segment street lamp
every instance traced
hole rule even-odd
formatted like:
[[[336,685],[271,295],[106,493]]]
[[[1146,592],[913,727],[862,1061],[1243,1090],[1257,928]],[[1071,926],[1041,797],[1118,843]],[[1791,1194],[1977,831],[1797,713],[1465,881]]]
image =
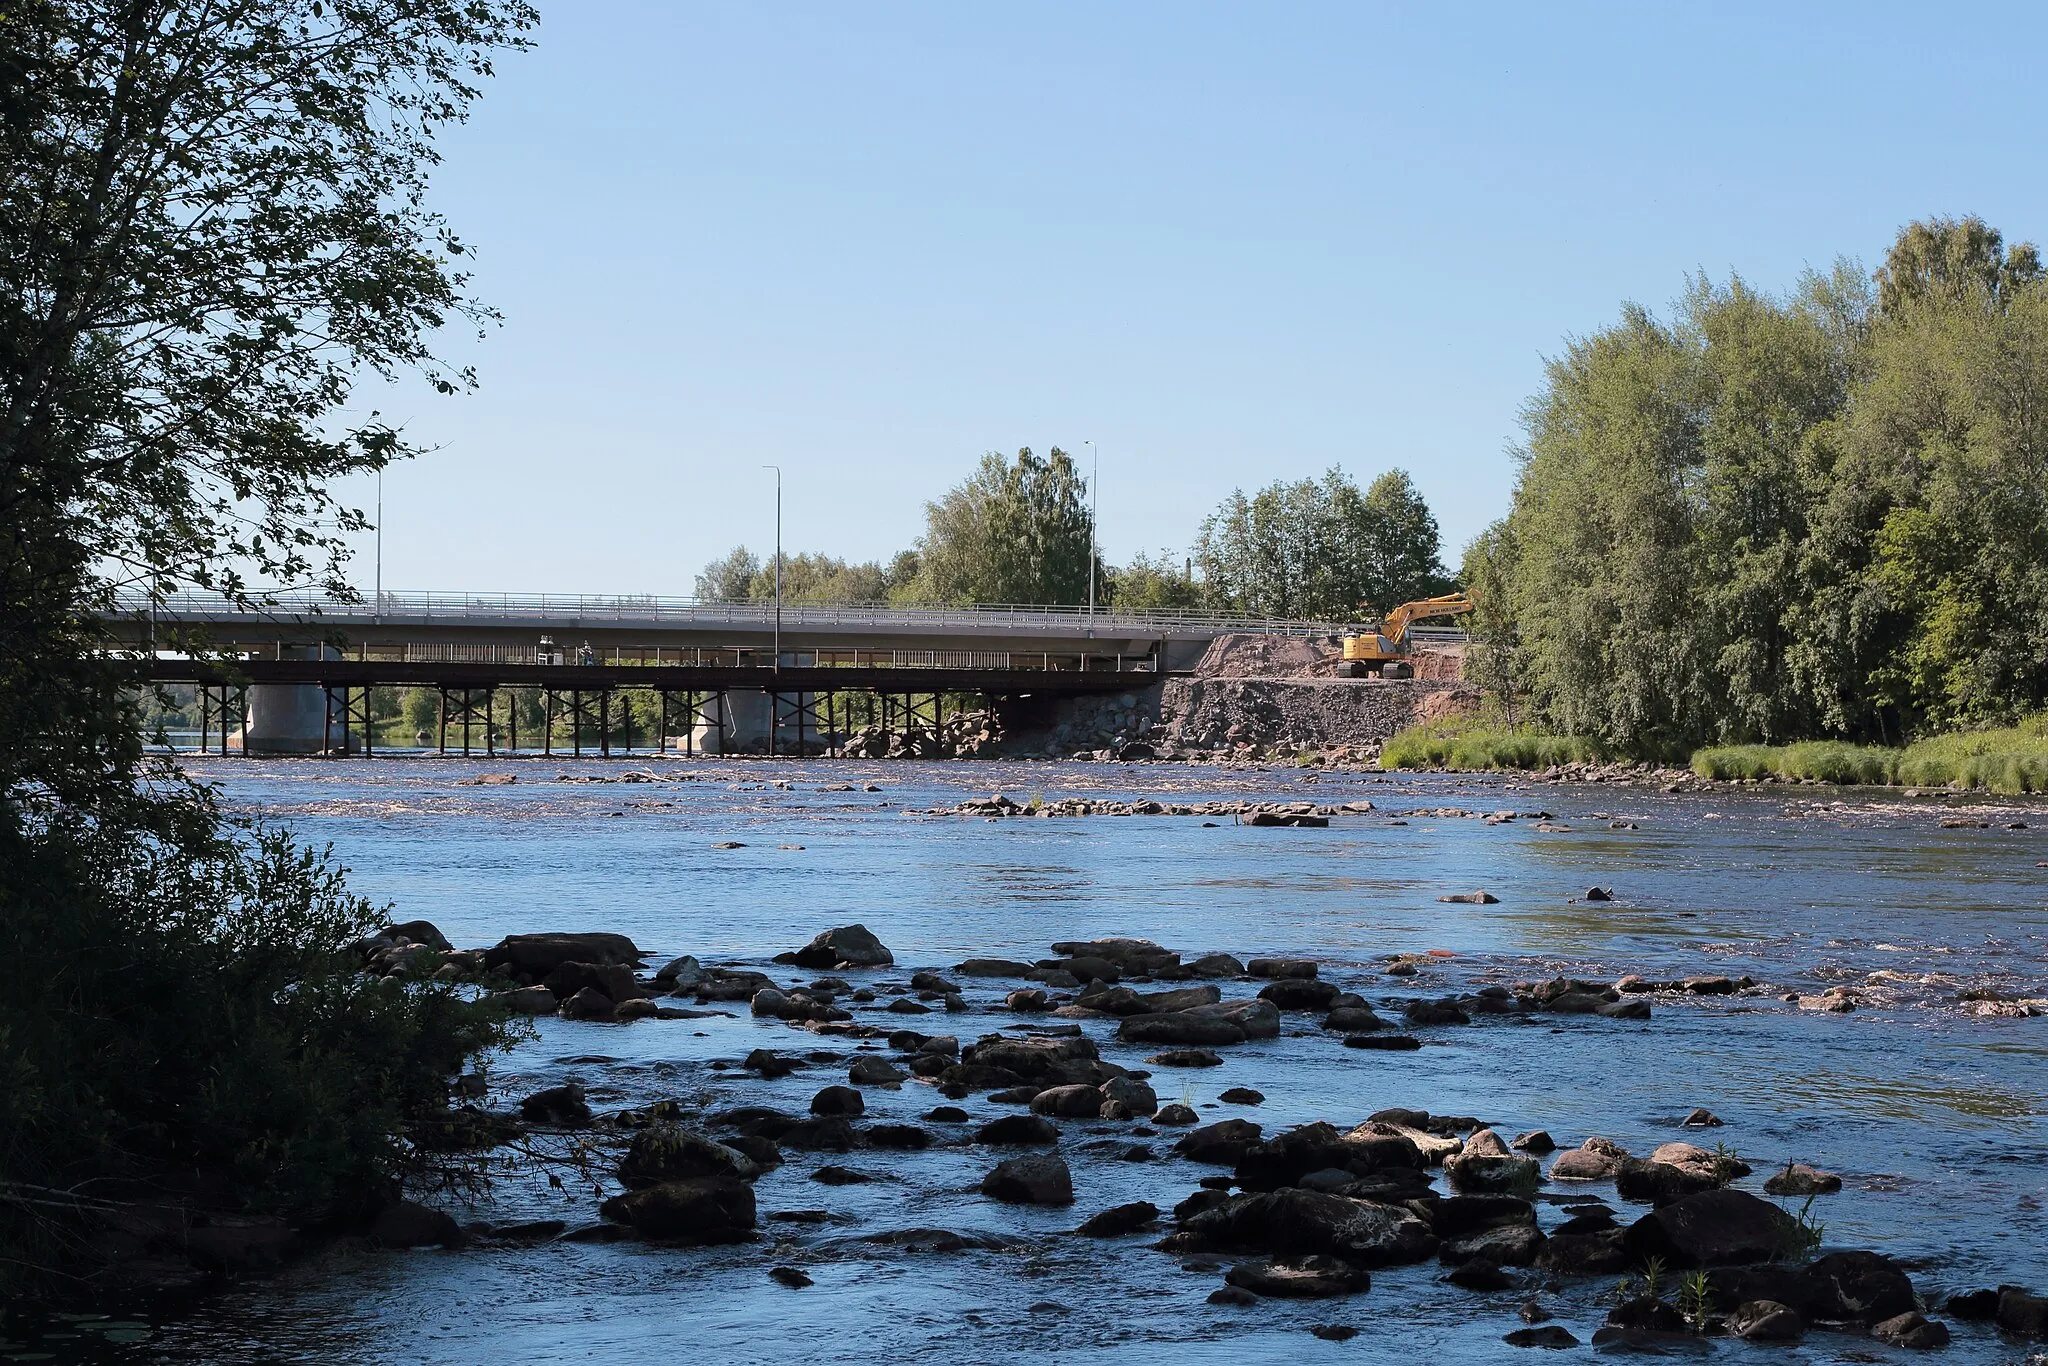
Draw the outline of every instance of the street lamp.
[[[781,659],[780,641],[782,614],[782,474],[779,465],[765,464],[761,467],[774,470],[776,477],[776,520],[774,586],[775,599],[773,644],[774,652],[774,669],[779,672]]]
[[[1096,543],[1096,512],[1099,478],[1099,451],[1092,440],[1083,442],[1091,448],[1091,470],[1089,524],[1089,565],[1088,615],[1092,619],[1095,611],[1097,550]]]

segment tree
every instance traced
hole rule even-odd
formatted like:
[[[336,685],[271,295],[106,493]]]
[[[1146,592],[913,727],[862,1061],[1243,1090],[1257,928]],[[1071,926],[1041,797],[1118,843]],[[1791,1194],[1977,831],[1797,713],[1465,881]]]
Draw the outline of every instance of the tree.
[[[227,822],[206,792],[141,759],[131,664],[103,649],[102,621],[117,587],[211,586],[246,599],[253,579],[322,583],[343,594],[344,537],[364,520],[330,496],[330,480],[410,454],[397,432],[345,408],[357,376],[415,374],[452,393],[471,378],[436,364],[428,340],[445,322],[487,320],[455,262],[467,249],[423,203],[438,129],[462,118],[496,52],[523,46],[535,12],[521,0],[26,1],[0,9],[0,728],[0,1156],[0,1275],[56,1274],[90,1249],[69,1192],[163,1173],[230,1174],[247,1205],[342,1216],[362,1209],[407,1163],[409,1126],[446,1116],[448,1071],[496,1036],[491,1012],[438,985],[390,986],[364,979],[343,947],[382,919],[331,868],[277,833]]]
[[[1446,593],[1454,586],[1441,561],[1441,542],[1437,521],[1406,471],[1395,469],[1379,476],[1366,491],[1359,511],[1363,576],[1360,599],[1383,613],[1402,603]]]
[[[2020,243],[2003,252],[2003,236],[1974,215],[1959,219],[1942,217],[1915,222],[1902,229],[1876,274],[1879,306],[1884,316],[1895,319],[1917,305],[1962,303],[1978,293],[1991,302],[2006,298],[2044,274],[2038,249],[2032,243]]]
[[[1201,526],[1195,556],[1211,601],[1221,608],[1270,617],[1351,620],[1374,615],[1406,601],[1444,591],[1450,582],[1439,560],[1440,546],[1435,520],[1405,471],[1384,473],[1365,494],[1340,468],[1332,468],[1321,479],[1272,484],[1249,498],[1235,490]]]
[[[708,602],[739,602],[748,600],[752,595],[752,585],[762,570],[762,560],[744,546],[736,546],[723,557],[708,563],[695,579],[694,592],[698,599]]]
[[[1528,435],[1510,516],[1467,555],[1467,572],[1481,606],[1482,663],[1525,689],[1547,723],[1627,751],[1671,754],[1700,743],[1833,737],[1894,742],[1929,729],[2010,720],[2048,699],[2048,284],[2032,245],[2011,246],[1978,219],[1907,224],[1872,278],[1845,263],[1778,299],[1745,286],[1692,281],[1668,324],[1631,305],[1616,324],[1567,346],[1524,415]]]
[[[927,528],[918,545],[918,575],[901,595],[915,600],[955,603],[1079,604],[1088,600],[1091,530],[1085,482],[1067,454],[1055,446],[1044,459],[1024,447],[1012,463],[993,451],[984,456],[974,475],[926,507]]]
[[[1162,550],[1155,559],[1140,551],[1126,566],[1109,569],[1107,579],[1106,600],[1117,610],[1135,612],[1196,609],[1204,605],[1203,587],[1194,581],[1191,572],[1176,564],[1170,551]]]

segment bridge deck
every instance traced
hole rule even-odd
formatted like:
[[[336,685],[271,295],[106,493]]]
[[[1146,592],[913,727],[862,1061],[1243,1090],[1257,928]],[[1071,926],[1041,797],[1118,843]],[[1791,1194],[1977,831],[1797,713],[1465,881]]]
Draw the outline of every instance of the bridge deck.
[[[219,684],[306,684],[330,687],[413,686],[472,688],[538,687],[561,692],[656,688],[673,692],[762,691],[789,693],[860,691],[897,694],[978,693],[990,695],[1095,694],[1151,686],[1166,676],[1149,670],[826,667],[711,667],[675,664],[623,665],[550,665],[305,659],[209,661],[157,658],[145,662],[150,681]]]

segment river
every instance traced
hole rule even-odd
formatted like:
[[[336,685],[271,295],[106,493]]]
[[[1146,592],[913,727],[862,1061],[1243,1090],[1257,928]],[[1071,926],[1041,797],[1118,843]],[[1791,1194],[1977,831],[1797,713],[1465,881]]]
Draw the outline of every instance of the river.
[[[1925,1296],[2009,1281],[2048,1289],[2048,1019],[1975,1016],[1959,996],[2048,997],[2048,806],[1793,786],[1695,794],[1493,778],[1196,769],[1173,765],[651,761],[665,782],[560,782],[561,775],[615,778],[649,760],[198,760],[231,806],[262,812],[333,848],[361,891],[471,947],[523,930],[610,930],[631,935],[656,964],[683,952],[801,982],[813,975],[767,962],[829,926],[863,922],[894,951],[898,967],[856,976],[886,982],[973,956],[1040,959],[1057,940],[1138,935],[1182,951],[1306,957],[1375,1004],[1525,979],[1746,973],[1770,990],[1728,997],[1658,997],[1648,1022],[1577,1017],[1422,1028],[1415,1053],[1348,1050],[1306,1015],[1289,1015],[1283,1038],[1225,1049],[1222,1067],[1154,1073],[1159,1096],[1278,1129],[1322,1118],[1346,1128],[1389,1105],[1476,1116],[1509,1135],[1542,1127],[1568,1147],[1599,1133],[1638,1153],[1675,1138],[1724,1144],[1756,1167],[1746,1189],[1792,1158],[1841,1174],[1846,1189],[1815,1202],[1828,1247],[1872,1247],[1904,1263]],[[1170,1156],[1171,1130],[1153,1140],[1159,1161],[1126,1161],[1130,1124],[1068,1122],[1077,1204],[1070,1210],[1001,1205],[975,1192],[992,1154],[950,1141],[922,1153],[797,1154],[758,1182],[762,1240],[710,1250],[588,1243],[405,1252],[337,1251],[236,1289],[151,1332],[152,1359],[221,1362],[807,1362],[812,1361],[1483,1362],[1531,1356],[1501,1340],[1532,1293],[1583,1341],[1601,1324],[1611,1280],[1550,1289],[1531,1271],[1511,1290],[1481,1294],[1444,1284],[1435,1262],[1380,1270],[1363,1296],[1236,1308],[1206,1303],[1221,1271],[1149,1248],[1157,1234],[1100,1242],[1067,1233],[1094,1210],[1142,1198],[1168,1209],[1214,1171]],[[797,1111],[844,1067],[816,1066],[775,1082],[709,1066],[763,1046],[795,1051],[821,1042],[743,1011],[728,1017],[601,1024],[548,1019],[492,1072],[498,1102],[575,1077],[601,1110],[677,1096],[692,1105],[763,1104]],[[998,790],[1019,801],[1074,794],[1374,803],[1321,829],[1264,829],[1172,816],[994,820],[913,814]],[[464,1219],[595,1218],[593,1191],[512,1180]],[[1716,1340],[1712,1354],[1728,1361],[1868,1362],[1901,1355],[1866,1338],[1818,1331],[1792,1349]],[[854,1240],[909,1225],[1000,1235],[1008,1250],[923,1253]],[[969,1041],[1016,1018],[986,1010],[1010,984],[967,982],[975,1014],[910,1022]],[[867,1091],[869,1120],[916,1122],[939,1098],[917,1083]],[[2019,1362],[2029,1349],[1954,1320],[1950,1361]],[[1780,999],[1847,983],[1863,992],[1856,1011],[1824,1014]],[[886,1179],[829,1187],[806,1178],[822,1162],[851,1163]],[[1106,1059],[1140,1067],[1147,1052],[1089,1021]],[[1416,978],[1383,976],[1390,954],[1435,953]],[[825,1225],[769,1222],[771,1211],[828,1210]],[[1704,1135],[1678,1126],[1699,1105],[1726,1121]],[[793,1291],[764,1273],[799,1265],[816,1284]],[[1438,896],[1484,888],[1497,904],[1445,904]],[[1265,1094],[1256,1108],[1216,1100],[1239,1085]],[[1524,813],[1494,825],[1443,808]],[[978,1095],[962,1103],[978,1120],[1004,1110]],[[517,773],[510,785],[463,785],[480,773]],[[1310,1334],[1332,1324],[1359,1330],[1342,1342]]]

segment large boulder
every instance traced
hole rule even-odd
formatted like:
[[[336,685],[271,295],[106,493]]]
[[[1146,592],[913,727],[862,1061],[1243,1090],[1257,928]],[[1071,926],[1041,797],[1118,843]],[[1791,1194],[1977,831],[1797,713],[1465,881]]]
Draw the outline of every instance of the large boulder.
[[[1549,1175],[1552,1180],[1579,1181],[1597,1181],[1614,1179],[1629,1156],[1625,1149],[1605,1138],[1595,1137],[1586,1140],[1579,1148],[1564,1151],[1554,1159]]]
[[[1129,1016],[1120,1021],[1118,1039],[1132,1043],[1175,1045],[1218,1045],[1244,1042],[1248,1036],[1240,1025],[1231,1020],[1198,1015],[1183,1011],[1178,1012]]]
[[[1262,1135],[1261,1126],[1255,1122],[1239,1119],[1227,1119],[1192,1130],[1176,1143],[1175,1151],[1190,1160],[1212,1165],[1235,1166],[1251,1146],[1260,1142]]]
[[[1180,956],[1178,952],[1165,949],[1152,941],[1126,938],[1111,938],[1080,942],[1062,942],[1051,945],[1052,952],[1069,957],[1103,959],[1133,973],[1153,973],[1179,965]]]
[[[1065,1161],[1055,1154],[1035,1153],[1003,1160],[981,1182],[981,1193],[1005,1203],[1039,1205],[1070,1205],[1075,1203],[1071,1175]]]
[[[1227,1284],[1260,1296],[1286,1298],[1326,1298],[1362,1292],[1370,1287],[1370,1273],[1334,1256],[1311,1255],[1299,1257],[1263,1258],[1233,1266],[1226,1276]]]
[[[668,1182],[630,1191],[605,1201],[599,1209],[604,1218],[626,1225],[647,1238],[691,1244],[720,1244],[746,1241],[755,1234],[756,1206],[752,1187],[730,1176],[708,1176]]]
[[[1076,1085],[1062,1085],[1039,1092],[1031,1101],[1030,1108],[1034,1115],[1067,1118],[1096,1118],[1104,1101],[1102,1092],[1094,1086]]]
[[[1917,1309],[1912,1283],[1906,1273],[1890,1259],[1878,1253],[1854,1250],[1831,1253],[1816,1260],[1805,1269],[1805,1278],[1812,1289],[1811,1315],[1820,1320],[1869,1326]]]
[[[392,1248],[411,1248],[427,1246],[461,1247],[469,1240],[458,1223],[448,1214],[408,1200],[398,1200],[387,1205],[378,1213],[369,1231],[370,1240],[382,1246]]]
[[[986,1122],[976,1130],[974,1137],[976,1143],[997,1146],[1055,1146],[1059,1140],[1059,1129],[1048,1120],[1038,1115],[1006,1115]]]
[[[1143,1004],[1148,1012],[1154,1013],[1179,1011],[1219,1003],[1221,999],[1220,989],[1212,983],[1205,983],[1197,986],[1137,994],[1136,999]]]
[[[1631,1256],[1641,1262],[1658,1257],[1668,1269],[1683,1270],[1766,1262],[1781,1255],[1796,1236],[1796,1222],[1776,1205],[1741,1190],[1722,1188],[1685,1196],[1646,1214],[1629,1227],[1623,1240]]]
[[[615,1003],[645,997],[651,994],[639,985],[632,968],[622,964],[569,961],[559,964],[546,974],[541,984],[560,998],[567,999],[586,989],[593,989]]]
[[[1124,1236],[1140,1230],[1158,1218],[1159,1210],[1150,1201],[1137,1201],[1104,1210],[1085,1221],[1074,1231],[1081,1236],[1103,1238]]]
[[[855,924],[821,932],[806,947],[778,958],[806,968],[823,970],[845,965],[867,967],[894,965],[894,955],[865,925]]]
[[[562,1128],[587,1128],[595,1121],[582,1087],[573,1082],[532,1093],[519,1103],[520,1116],[528,1122]]]
[[[1236,1024],[1247,1039],[1270,1039],[1279,1037],[1281,1025],[1280,1012],[1272,1002],[1256,1000],[1224,1002],[1192,1008],[1180,1013],[1183,1017],[1220,1019]]]
[[[1340,993],[1340,988],[1331,983],[1314,978],[1284,978],[1274,981],[1258,993],[1259,998],[1270,1002],[1281,1011],[1326,1011]]]
[[[637,1132],[619,1168],[620,1179],[628,1188],[639,1188],[699,1177],[726,1177],[747,1182],[760,1175],[761,1167],[736,1149],[674,1124],[657,1124]]]
[[[1418,1261],[1434,1253],[1439,1243],[1426,1224],[1405,1208],[1291,1187],[1236,1198],[1190,1217],[1181,1227],[1174,1246],[1187,1250],[1244,1248],[1276,1253],[1317,1253],[1339,1256],[1364,1266]]]
[[[379,937],[388,937],[394,942],[404,942],[423,945],[444,952],[452,951],[452,945],[433,923],[424,919],[416,919],[388,926]]]
[[[564,963],[574,962],[636,966],[643,955],[631,939],[624,935],[605,933],[565,933],[550,932],[507,936],[496,945],[484,951],[483,961],[486,969],[500,969],[537,980],[546,976]]]
[[[1465,1151],[1451,1155],[1444,1160],[1444,1170],[1453,1190],[1461,1194],[1509,1194],[1520,1191],[1534,1190],[1540,1179],[1540,1167],[1536,1159],[1527,1156]]]
[[[986,958],[967,959],[956,965],[953,970],[960,975],[976,977],[1007,978],[1024,978],[1034,969],[1032,964],[1020,961]]]

